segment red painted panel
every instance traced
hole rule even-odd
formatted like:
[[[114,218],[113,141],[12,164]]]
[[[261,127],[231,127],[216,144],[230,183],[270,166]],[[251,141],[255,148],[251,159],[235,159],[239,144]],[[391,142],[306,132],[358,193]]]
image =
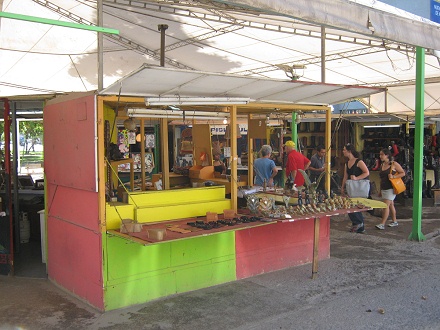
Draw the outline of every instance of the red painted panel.
[[[96,166],[96,145],[95,134],[96,130],[95,107],[95,96],[94,94],[58,103],[49,103],[44,109],[44,132],[45,154],[45,167],[46,181],[51,183],[83,190],[93,191],[97,191]]]
[[[50,216],[48,218],[48,272],[49,278],[102,311],[104,307],[103,298],[102,262],[101,233],[87,229]]]
[[[95,231],[99,231],[99,213],[98,206],[99,204],[98,193],[70,188],[51,184],[46,185],[47,195],[48,215],[90,229]]]
[[[280,223],[238,231],[236,233],[236,270],[238,279],[245,278],[310,262],[312,261],[313,255],[314,219],[286,223]],[[320,223],[319,259],[326,259],[330,257],[330,217],[322,217]]]

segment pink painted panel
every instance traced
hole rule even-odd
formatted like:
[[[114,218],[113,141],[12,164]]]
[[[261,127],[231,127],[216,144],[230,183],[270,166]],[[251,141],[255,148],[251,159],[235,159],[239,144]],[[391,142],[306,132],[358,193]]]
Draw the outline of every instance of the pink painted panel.
[[[95,231],[99,231],[99,208],[98,210],[99,197],[98,193],[50,184],[46,184],[47,196],[48,215]]]
[[[102,311],[104,307],[103,300],[103,291],[101,235],[99,232],[88,230],[65,221],[49,216],[48,220],[48,272],[49,278]]]
[[[74,187],[82,190],[97,191],[96,167],[95,162],[96,157],[95,140],[96,123],[95,114],[95,97],[93,94],[75,99],[53,104],[49,103],[44,109],[45,170],[47,182],[68,187]]]
[[[245,278],[306,263],[311,262],[313,258],[314,219],[286,223],[280,223],[238,231],[236,233],[236,267],[237,279]],[[330,222],[329,217],[321,217],[320,224],[319,259],[326,259],[330,257]]]

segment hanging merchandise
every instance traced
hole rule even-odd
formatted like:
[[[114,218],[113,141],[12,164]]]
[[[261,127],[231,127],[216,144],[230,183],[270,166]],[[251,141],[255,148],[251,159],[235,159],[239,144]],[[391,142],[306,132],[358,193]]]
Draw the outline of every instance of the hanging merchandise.
[[[128,144],[136,144],[136,132],[134,131],[128,131],[128,135],[127,133],[128,139]]]

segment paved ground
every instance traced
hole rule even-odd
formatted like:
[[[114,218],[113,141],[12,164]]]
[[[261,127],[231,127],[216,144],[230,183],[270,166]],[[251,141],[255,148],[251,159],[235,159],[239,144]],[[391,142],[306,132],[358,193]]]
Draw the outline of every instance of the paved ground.
[[[348,233],[349,221],[343,216],[333,218],[331,226],[331,259],[320,262],[318,279],[310,280],[311,265],[296,267],[210,288],[164,298],[145,304],[106,313],[100,313],[65,293],[47,280],[5,277],[0,277],[0,329],[213,329],[366,329],[440,329],[440,236],[436,236],[440,227],[438,208],[425,208],[422,230],[428,239],[424,242],[407,241],[407,237],[411,231],[411,209],[402,207],[398,212],[400,225],[396,228],[388,228],[384,231],[373,229],[380,219],[369,214],[366,215],[367,234]]]

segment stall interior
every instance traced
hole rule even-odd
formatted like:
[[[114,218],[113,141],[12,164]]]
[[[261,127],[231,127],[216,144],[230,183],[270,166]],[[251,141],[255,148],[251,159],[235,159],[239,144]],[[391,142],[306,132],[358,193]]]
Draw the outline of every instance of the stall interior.
[[[273,150],[272,158],[280,170],[275,181],[278,187],[283,187],[285,180],[283,172],[286,162],[286,156],[283,152],[283,144],[292,137],[291,112],[286,111],[283,115],[268,113],[250,115],[251,110],[246,109],[244,113],[238,113],[236,136],[231,138],[230,122],[222,117],[217,120],[172,119],[166,120],[168,133],[169,173],[170,189],[216,185],[226,185],[226,195],[230,195],[231,169],[231,149],[232,139],[236,139],[237,157],[237,175],[236,182],[238,187],[252,185],[253,181],[253,171],[249,172],[250,158],[255,159],[259,157],[258,152],[263,144],[270,144]],[[129,191],[158,190],[164,189],[162,182],[161,145],[160,122],[155,118],[149,118],[148,112],[141,116],[133,116],[133,112],[127,113],[127,105],[119,106],[124,108],[118,111],[118,115],[115,119],[117,123],[117,135],[111,134],[116,143],[118,154],[112,161],[118,164],[112,180],[111,190],[108,200],[125,201],[124,197]],[[298,137],[297,148],[309,158],[316,152],[316,147],[325,145],[325,116],[321,118],[294,122],[297,127]],[[337,124],[335,120],[332,124],[332,133],[330,150],[332,171],[339,171],[344,143],[348,142],[349,134],[345,127],[347,123]],[[198,110],[215,113],[212,109],[199,107]],[[133,125],[132,129],[127,128],[127,121]],[[143,124],[144,138],[140,133]],[[227,107],[221,111],[228,111]],[[145,170],[143,176],[142,165]]]

